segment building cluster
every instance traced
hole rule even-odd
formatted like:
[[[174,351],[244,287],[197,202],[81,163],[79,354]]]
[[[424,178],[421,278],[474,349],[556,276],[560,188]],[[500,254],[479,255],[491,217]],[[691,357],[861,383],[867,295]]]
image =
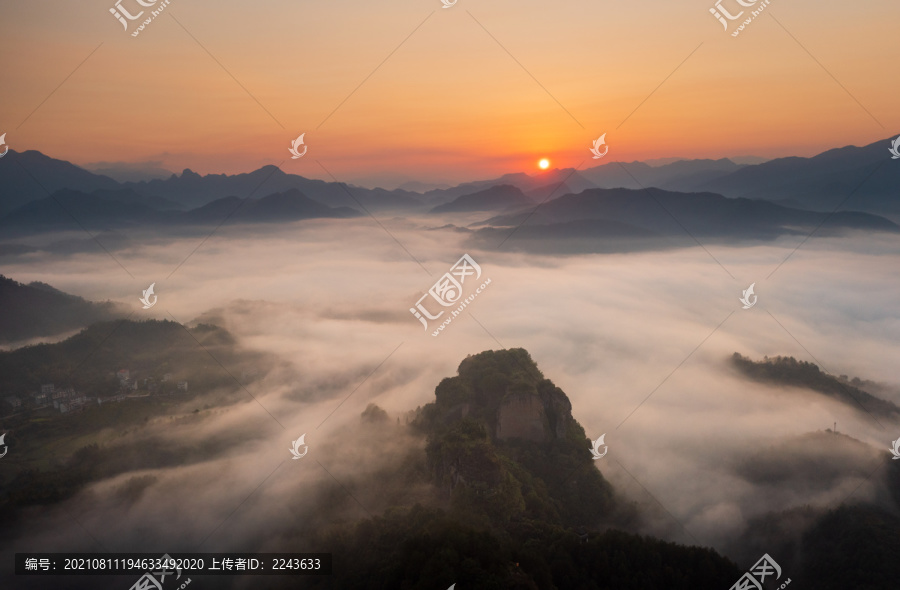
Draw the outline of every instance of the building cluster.
[[[160,383],[168,383],[170,384],[175,381],[173,373],[164,373],[161,380],[158,382],[152,377],[148,377],[141,382],[142,387],[151,393],[157,393],[160,389]],[[187,381],[179,381],[175,383],[175,388],[179,391],[187,391],[188,389]],[[163,386],[163,389],[171,389],[171,385]],[[133,388],[137,390],[137,383],[135,380]],[[122,369],[119,373],[123,371],[127,373],[128,369]]]
[[[73,387],[56,388],[52,383],[41,385],[40,390],[32,393],[25,397],[15,396],[8,396],[3,399],[4,403],[12,408],[14,412],[24,409],[41,409],[51,406],[62,413],[78,412],[84,409],[90,400],[95,399],[100,406],[105,402],[117,402],[130,397],[141,397],[132,393],[139,389],[139,381],[132,376],[130,370],[126,368],[110,374],[118,379],[119,385],[119,391],[117,395],[101,398],[91,398],[75,391]],[[175,391],[187,393],[189,389],[188,382],[184,380],[175,381],[173,373],[165,373],[159,382],[151,376],[140,381],[142,388],[152,394],[162,391],[167,392]]]
[[[57,388],[52,384],[42,384],[40,390],[30,394],[30,406],[36,409],[41,409],[51,405],[62,413],[82,411],[91,398],[77,392],[71,387]],[[5,402],[15,410],[23,408],[23,400],[17,396],[10,396],[5,398]]]
[[[121,391],[135,391],[138,389],[138,385],[137,381],[131,378],[129,369],[121,369],[116,373],[116,377],[118,378]]]

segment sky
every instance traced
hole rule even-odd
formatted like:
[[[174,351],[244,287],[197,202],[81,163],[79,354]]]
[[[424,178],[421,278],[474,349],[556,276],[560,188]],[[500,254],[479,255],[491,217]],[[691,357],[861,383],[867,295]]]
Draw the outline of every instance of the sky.
[[[381,2],[190,2],[174,0],[135,38],[110,14],[111,0],[92,0],[78,3],[0,3],[0,29],[8,56],[0,62],[0,128],[12,150],[32,149],[85,166],[100,162],[127,162],[179,172],[186,167],[202,173],[244,173],[270,163],[307,177],[392,186],[407,180],[454,183],[519,171],[532,172],[543,157],[559,168],[591,165],[590,143],[605,132],[611,159],[626,161],[673,157],[695,158],[809,156],[834,147],[868,144],[895,134],[900,127],[896,106],[900,79],[890,75],[900,58],[894,23],[900,21],[900,4],[883,0],[861,3],[775,0],[735,38],[709,12],[709,0],[622,2],[459,1],[445,10],[439,0],[392,0]],[[292,161],[287,148],[302,132],[308,156]],[[123,0],[120,6],[136,15],[136,0]]]

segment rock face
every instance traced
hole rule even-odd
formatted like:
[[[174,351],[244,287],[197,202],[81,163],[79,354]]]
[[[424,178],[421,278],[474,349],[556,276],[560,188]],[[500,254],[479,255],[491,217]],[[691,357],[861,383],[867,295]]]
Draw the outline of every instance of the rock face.
[[[435,402],[427,405],[418,413],[414,425],[429,435],[426,450],[427,465],[433,481],[454,510],[470,511],[503,523],[515,518],[550,518],[559,523],[578,524],[597,522],[613,508],[613,490],[596,468],[589,452],[589,441],[582,428],[572,416],[572,407],[565,393],[544,376],[524,349],[485,352],[467,357],[459,366],[458,375],[444,379],[435,389]]]
[[[470,417],[483,424],[493,440],[523,439],[535,442],[548,442],[565,438],[569,428],[574,422],[571,412],[571,404],[564,392],[543,376],[527,352],[520,348],[506,351],[489,352],[469,357],[460,364],[458,376],[443,380],[436,390],[436,403],[433,409],[435,416],[440,416],[439,421],[448,424]]]
[[[495,435],[497,439],[521,438],[541,442],[547,440],[548,428],[548,422],[543,403],[537,395],[531,394],[515,394],[506,396],[499,409]]]
[[[568,427],[572,420],[571,404],[564,392],[547,380],[543,380],[534,387],[521,384],[506,393],[497,411],[495,433],[495,439],[502,440],[518,438],[539,442],[544,442],[564,438]]]

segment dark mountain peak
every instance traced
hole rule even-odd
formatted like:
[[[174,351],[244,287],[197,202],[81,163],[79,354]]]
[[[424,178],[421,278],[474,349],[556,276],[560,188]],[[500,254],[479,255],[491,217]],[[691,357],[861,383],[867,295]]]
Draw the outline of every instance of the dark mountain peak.
[[[120,185],[109,177],[95,174],[69,162],[52,158],[32,149],[22,152],[10,151],[0,162],[0,186],[4,187],[3,197],[0,201],[0,215],[22,206],[34,200],[45,198],[48,192],[52,193],[63,188],[75,189],[88,192],[103,188],[115,188]]]
[[[572,406],[566,394],[543,375],[525,349],[484,351],[460,362],[457,375],[442,380],[435,390],[435,401],[418,411],[414,424],[428,435],[426,453],[434,484],[450,496],[451,502],[469,512],[486,514],[498,524],[514,518],[541,518],[557,524],[594,526],[609,518],[615,505],[612,488],[593,464],[585,431],[571,415]],[[577,471],[578,477],[566,477]]]
[[[571,414],[571,404],[565,393],[544,377],[526,350],[522,349],[487,351],[467,358],[460,363],[457,376],[445,379],[436,388],[434,410],[439,422],[451,424],[463,418],[472,419],[482,424],[493,440],[522,439],[542,443],[567,439],[569,434],[575,434],[575,439],[584,434]]]
[[[250,174],[265,174],[280,173],[285,174],[278,166],[274,165],[265,165]],[[305,178],[299,175],[296,175],[300,178]]]
[[[346,194],[351,189],[354,198],[370,210],[421,208],[422,203],[406,191],[393,191],[373,190],[356,187],[348,189],[346,184],[323,181],[286,173],[275,165],[267,165],[252,171],[233,175],[223,174],[210,174],[202,176],[186,168],[180,176],[125,184],[143,195],[165,197],[187,208],[195,209],[228,195],[235,195],[245,198],[257,198],[261,195],[269,195],[294,189],[300,190],[307,197],[330,207],[352,207],[356,202]]]

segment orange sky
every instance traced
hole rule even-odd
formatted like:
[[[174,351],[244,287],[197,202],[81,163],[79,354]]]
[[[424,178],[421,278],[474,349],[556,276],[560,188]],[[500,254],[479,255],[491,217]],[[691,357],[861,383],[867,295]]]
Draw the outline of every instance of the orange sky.
[[[900,131],[897,24],[900,20],[900,3],[878,0],[862,3],[776,0],[735,39],[709,13],[709,1],[589,2],[565,0],[552,3],[462,0],[444,10],[439,0],[398,0],[366,3],[335,0],[326,3],[175,0],[135,39],[109,14],[110,0],[75,3],[2,3],[0,23],[6,54],[0,65],[0,130],[13,150],[33,149],[83,165],[99,161],[156,162],[175,172],[187,167],[202,173],[236,173],[283,162],[284,171],[327,179],[317,160],[343,181],[392,183],[407,179],[454,182],[534,169],[542,156],[558,167],[595,165],[588,151],[592,140],[606,132],[610,159],[809,155],[832,147],[867,144]],[[291,161],[288,146],[301,133],[306,133],[307,156]],[[328,115],[359,85],[355,93],[327,120]],[[125,9],[139,8],[135,0],[122,0]]]

